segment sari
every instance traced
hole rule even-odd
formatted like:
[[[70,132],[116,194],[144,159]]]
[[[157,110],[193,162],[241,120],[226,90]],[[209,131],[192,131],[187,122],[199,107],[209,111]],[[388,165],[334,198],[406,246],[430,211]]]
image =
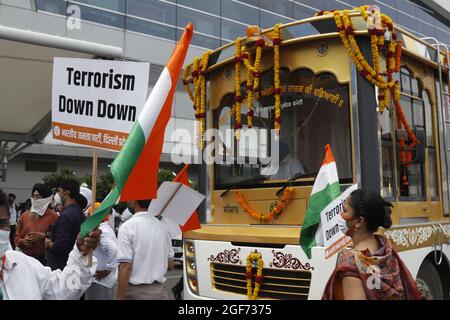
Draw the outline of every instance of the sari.
[[[420,294],[414,279],[394,248],[391,242],[384,237],[376,235],[381,247],[372,255],[368,249],[360,251],[349,248],[342,249],[338,256],[336,267],[327,284],[321,300],[336,300],[343,299],[342,278],[350,276],[358,278],[363,282],[363,286],[368,300],[420,300]]]

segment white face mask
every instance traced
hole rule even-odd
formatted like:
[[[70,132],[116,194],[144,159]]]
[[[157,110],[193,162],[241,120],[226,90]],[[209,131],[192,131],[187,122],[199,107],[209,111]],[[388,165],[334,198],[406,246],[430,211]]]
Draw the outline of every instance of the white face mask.
[[[55,206],[61,205],[62,207],[62,200],[59,194],[60,193],[56,193],[54,196],[54,200]]]
[[[13,250],[12,249],[9,238],[10,234],[10,231],[0,230],[0,257],[3,257],[5,253],[9,250]]]
[[[32,205],[30,210],[40,216],[43,216],[45,212],[50,204],[52,200],[53,196],[48,196],[50,197],[39,199],[31,199],[31,203]]]

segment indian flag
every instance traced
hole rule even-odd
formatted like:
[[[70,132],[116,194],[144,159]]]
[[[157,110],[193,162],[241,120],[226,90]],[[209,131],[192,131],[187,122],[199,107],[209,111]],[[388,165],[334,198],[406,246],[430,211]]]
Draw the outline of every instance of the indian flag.
[[[317,245],[318,241],[321,237],[321,233],[319,228],[320,220],[320,213],[329,203],[340,195],[340,189],[339,182],[335,160],[329,144],[325,145],[325,156],[318,174],[314,183],[313,189],[309,200],[305,217],[300,236],[300,244],[303,250],[310,259],[311,257],[311,248]]]
[[[181,71],[193,32],[193,25],[188,23],[182,36],[147,100],[123,147],[111,165],[110,169],[115,182],[115,186],[95,212],[81,225],[80,236],[84,237],[102,222],[104,218],[115,204],[120,201],[151,199],[155,198],[157,194],[157,173],[163,145],[165,128],[170,118],[173,98],[179,75]]]

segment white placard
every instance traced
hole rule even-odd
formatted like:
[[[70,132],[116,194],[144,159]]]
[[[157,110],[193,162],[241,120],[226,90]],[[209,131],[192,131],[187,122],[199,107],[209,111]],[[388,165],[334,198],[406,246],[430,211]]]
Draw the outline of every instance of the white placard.
[[[54,139],[111,150],[119,151],[138,117],[145,103],[147,97],[149,70],[149,63],[88,59],[54,58],[53,71],[52,100],[52,131]]]
[[[325,258],[328,259],[343,248],[351,243],[351,239],[344,234],[342,230],[346,223],[340,214],[343,210],[343,204],[344,202],[352,192],[358,188],[357,183],[347,189],[339,196],[324,208],[321,213],[321,225],[325,249]]]
[[[183,226],[187,221],[203,200],[206,197],[202,194],[183,184],[176,182],[169,182],[167,181],[162,183],[157,192],[157,198],[152,200],[148,209],[148,213],[155,216],[160,215],[162,216],[162,222],[167,219],[174,223],[173,225]],[[171,226],[171,229],[177,229]]]

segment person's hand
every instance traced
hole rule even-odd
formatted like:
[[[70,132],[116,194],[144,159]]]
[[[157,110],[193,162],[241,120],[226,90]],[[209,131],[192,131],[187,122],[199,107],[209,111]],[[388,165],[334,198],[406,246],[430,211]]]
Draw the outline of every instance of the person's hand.
[[[92,231],[83,239],[81,239],[78,234],[78,236],[76,242],[78,248],[80,252],[82,252],[85,257],[90,251],[95,249],[99,243],[100,241],[100,236],[102,232],[100,229],[97,228]]]
[[[45,237],[45,233],[39,232],[30,232],[28,236],[28,239],[32,242],[38,241],[44,239]]]
[[[20,246],[23,248],[30,248],[32,245],[32,241],[27,237],[23,239],[22,239],[20,243]]]
[[[110,274],[111,272],[111,270],[101,270],[96,272],[95,277],[96,280],[100,280],[104,278]]]
[[[45,238],[45,247],[49,249],[51,249],[51,243],[52,243],[51,239],[47,238]]]

